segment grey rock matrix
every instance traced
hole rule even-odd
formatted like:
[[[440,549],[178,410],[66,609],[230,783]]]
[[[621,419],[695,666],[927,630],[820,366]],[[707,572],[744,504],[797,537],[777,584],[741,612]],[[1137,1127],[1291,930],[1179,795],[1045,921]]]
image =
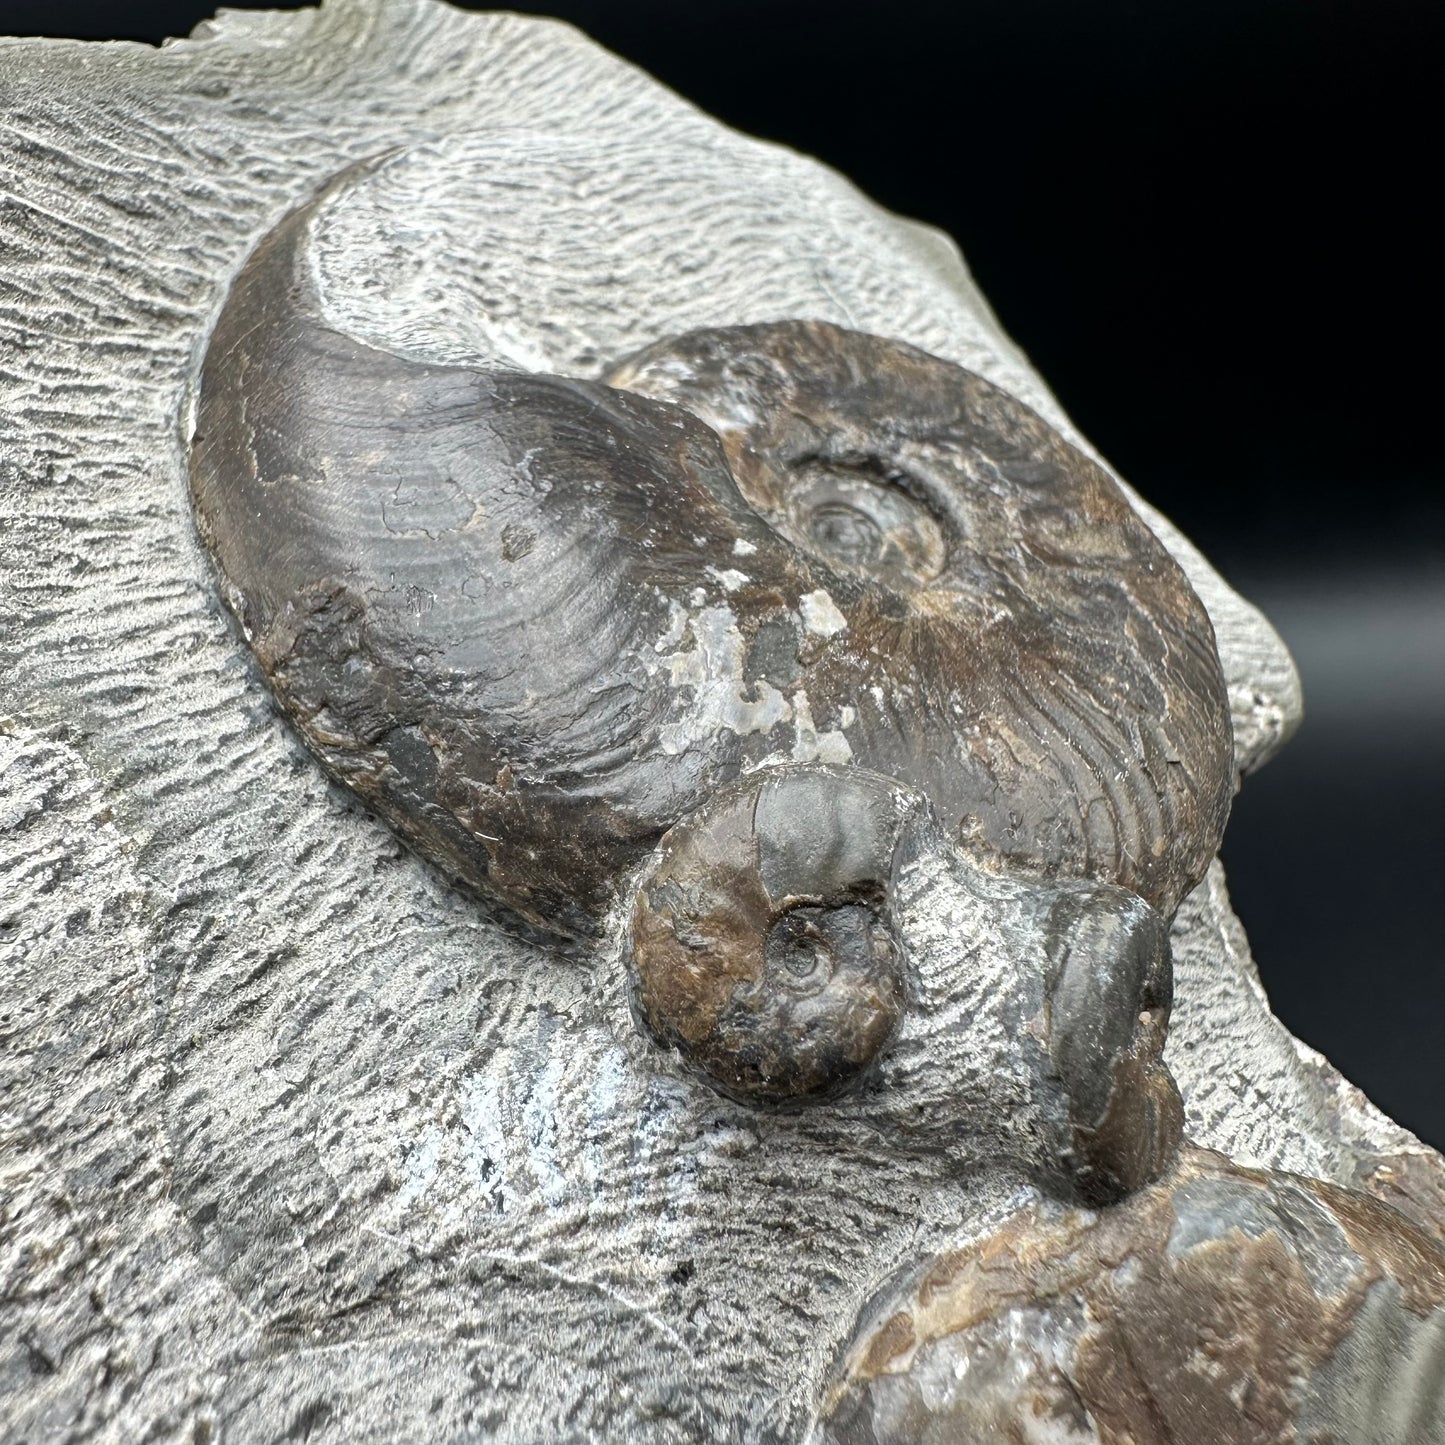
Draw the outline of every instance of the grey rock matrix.
[[[622,360],[682,332],[808,319],[905,343],[984,378],[1094,456],[994,319],[946,237],[884,212],[817,163],[731,133],[564,25],[506,15],[464,15],[432,0],[334,0],[299,13],[230,13],[168,47],[0,41],[0,1434],[7,1440],[749,1440],[1022,1439],[1107,1444],[1171,1426],[1200,1380],[1265,1380],[1259,1405],[1217,1417],[1215,1440],[1422,1445],[1445,1437],[1440,1395],[1445,1168],[1272,1018],[1216,860],[1172,916],[1173,1001],[1166,1052],[1190,1145],[1167,1180],[1098,1210],[1053,1189],[1030,1161],[1056,1119],[1019,1046],[1020,1001],[1048,964],[1033,885],[934,836],[892,881],[892,920],[929,1004],[897,1035],[896,1091],[804,1110],[772,1111],[713,1088],[641,1028],[625,969],[629,880],[591,942],[564,950],[506,927],[325,775],[269,694],[196,527],[188,474],[207,347],[234,281],[261,240],[349,168],[371,161],[310,225],[309,282],[328,326],[375,351],[419,364],[598,381]],[[1208,611],[1222,667],[1238,778],[1268,760],[1300,718],[1299,682],[1279,638],[1162,516],[1127,494]],[[1163,1356],[1119,1385],[1110,1311],[1247,1334],[1270,1309],[1256,1296],[1195,1319],[1202,1279],[1277,1278],[1305,1353],[1249,1343],[1223,1363]],[[846,730],[791,701],[789,759],[825,770],[847,763]],[[1033,1247],[1011,1285],[969,1271]],[[1117,1420],[1079,1402],[1091,1387],[1125,1403]],[[949,1393],[961,1358],[974,1370],[967,1400]],[[1043,1402],[1023,1435],[1014,1397]]]

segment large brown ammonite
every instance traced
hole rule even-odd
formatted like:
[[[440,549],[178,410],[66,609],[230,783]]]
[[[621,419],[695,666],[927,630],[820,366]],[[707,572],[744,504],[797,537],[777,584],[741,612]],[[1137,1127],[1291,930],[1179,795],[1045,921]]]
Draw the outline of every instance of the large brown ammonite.
[[[556,935],[594,936],[622,877],[671,825],[746,771],[769,762],[855,763],[922,791],[951,832],[986,855],[1040,871],[1121,883],[1167,914],[1202,874],[1220,839],[1232,786],[1229,714],[1209,620],[1182,574],[1105,473],[1019,402],[975,375],[904,344],[808,320],[701,331],[657,344],[596,381],[425,364],[363,344],[326,323],[306,263],[312,222],[326,194],[283,221],[236,280],[205,357],[191,476],[200,530],[275,698],[323,762],[438,865]]]

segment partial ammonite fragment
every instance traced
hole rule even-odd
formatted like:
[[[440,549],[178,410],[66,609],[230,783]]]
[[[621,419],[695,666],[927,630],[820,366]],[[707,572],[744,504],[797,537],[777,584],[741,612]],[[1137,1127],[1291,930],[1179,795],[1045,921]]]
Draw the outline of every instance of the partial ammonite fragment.
[[[968,1247],[940,1256],[881,1297],[848,1350],[827,1397],[816,1439],[822,1445],[991,1445],[995,1442],[1056,1440],[1082,1445],[1431,1445],[1445,1438],[1445,1256],[1437,1242],[1394,1210],[1365,1195],[1297,1176],[1239,1168],[1216,1154],[1187,1148],[1172,1174],[1102,1213],[1039,1206]]]

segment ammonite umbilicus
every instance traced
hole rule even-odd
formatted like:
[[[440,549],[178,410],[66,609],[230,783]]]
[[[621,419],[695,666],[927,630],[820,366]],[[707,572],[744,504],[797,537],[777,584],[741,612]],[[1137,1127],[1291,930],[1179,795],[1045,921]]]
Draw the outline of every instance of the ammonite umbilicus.
[[[1208,618],[1180,571],[1101,469],[1010,396],[960,368],[900,343],[807,320],[712,330],[658,343],[597,381],[430,365],[367,346],[331,327],[320,312],[306,258],[310,227],[325,195],[291,215],[263,242],[235,283],[207,353],[191,458],[200,528],[274,696],[324,763],[438,865],[556,935],[593,936],[628,868],[716,789],[771,761],[851,762],[916,787],[962,842],[1041,873],[1104,879],[1132,889],[1167,914],[1200,877],[1220,838],[1232,785],[1229,714]]]

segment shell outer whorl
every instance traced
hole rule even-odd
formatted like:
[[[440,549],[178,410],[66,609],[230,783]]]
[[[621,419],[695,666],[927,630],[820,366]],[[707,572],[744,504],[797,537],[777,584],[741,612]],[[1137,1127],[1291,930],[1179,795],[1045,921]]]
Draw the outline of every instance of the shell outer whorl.
[[[838,1093],[872,1066],[899,1024],[906,1001],[905,959],[889,901],[898,859],[917,838],[924,813],[918,801],[883,777],[855,769],[796,766],[759,773],[725,791],[669,831],[640,881],[631,912],[628,958],[637,1010],[648,1029],[725,1094],[747,1101],[777,1104],[822,1098]]]
[[[1104,473],[1015,400],[960,368],[898,343],[807,321],[711,330],[656,344],[599,382],[434,365],[381,351],[335,330],[320,313],[307,264],[312,222],[336,187],[282,221],[240,272],[205,356],[191,471],[197,522],[272,693],[322,762],[436,864],[550,934],[583,939],[597,935],[624,879],[667,829],[747,770],[778,761],[850,761],[920,790],[955,836],[992,858],[1044,873],[1116,881],[1168,913],[1201,875],[1221,836],[1232,782],[1227,701],[1207,617],[1177,568]]]
[[[962,841],[1027,868],[1120,883],[1170,915],[1218,848],[1234,783],[1227,698],[1208,616],[1184,577],[1105,472],[1016,399],[972,373],[903,343],[808,320],[701,331],[659,342],[612,369],[608,382],[681,406],[716,430],[742,495],[778,534],[826,571],[849,627],[809,678],[810,696],[858,713],[848,737],[855,761],[918,787]]]

